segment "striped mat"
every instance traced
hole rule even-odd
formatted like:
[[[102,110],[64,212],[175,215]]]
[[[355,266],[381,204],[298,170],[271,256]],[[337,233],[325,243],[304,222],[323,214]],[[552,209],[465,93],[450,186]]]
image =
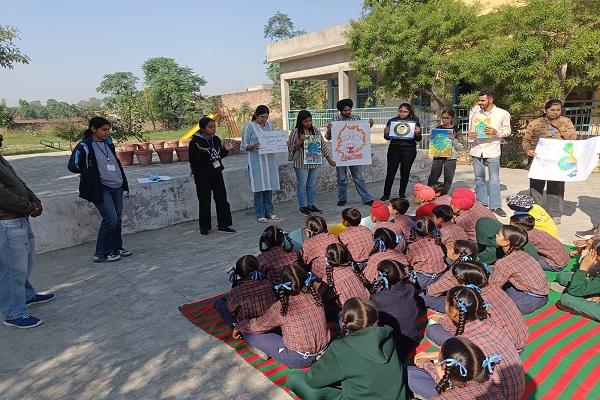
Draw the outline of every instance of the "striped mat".
[[[556,399],[600,399],[600,332],[600,324],[596,322],[566,313],[556,308],[555,303],[560,296],[556,293],[551,291],[550,304],[534,313],[524,317],[529,328],[529,337],[528,344],[522,355],[523,363],[526,375],[526,398],[531,399],[551,400]],[[297,398],[285,385],[288,368],[272,359],[266,361],[249,351],[244,341],[232,338],[230,329],[215,310],[212,304],[219,296],[183,305],[179,309],[180,313],[201,329],[232,347],[242,358],[278,386],[284,389],[293,398]],[[425,338],[416,351],[436,349]],[[554,280],[555,274],[548,273],[549,280]],[[427,320],[423,317],[422,324],[424,329]]]

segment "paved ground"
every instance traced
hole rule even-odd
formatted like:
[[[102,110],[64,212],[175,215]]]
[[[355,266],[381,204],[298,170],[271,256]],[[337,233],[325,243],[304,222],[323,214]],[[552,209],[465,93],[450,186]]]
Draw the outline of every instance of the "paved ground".
[[[125,242],[135,253],[134,257],[115,264],[95,265],[91,263],[93,243],[40,255],[31,280],[40,290],[56,292],[58,298],[53,303],[36,306],[31,312],[47,321],[43,326],[27,332],[0,326],[0,396],[3,400],[52,399],[283,399],[290,398],[219,341],[205,334],[179,315],[177,307],[181,304],[225,291],[228,285],[225,272],[241,254],[258,252],[257,239],[264,226],[255,222],[252,209],[234,214],[234,223],[241,233],[226,236],[214,234],[207,237],[199,236],[195,222],[127,236]],[[590,215],[600,215],[600,175],[596,174],[588,182],[567,185],[567,214],[560,228],[562,238],[569,241],[576,230],[590,228]],[[525,171],[502,170],[502,181],[510,190],[503,187],[503,197],[528,187]],[[277,204],[277,212],[286,218],[280,224],[285,230],[299,226],[303,219],[293,202]],[[319,194],[318,205],[323,207],[329,220],[337,220],[340,210],[335,205],[335,193]],[[472,185],[470,167],[460,166],[457,172],[457,185]],[[352,189],[351,203],[366,213],[368,208],[361,206]],[[382,183],[369,185],[373,194],[381,195]]]

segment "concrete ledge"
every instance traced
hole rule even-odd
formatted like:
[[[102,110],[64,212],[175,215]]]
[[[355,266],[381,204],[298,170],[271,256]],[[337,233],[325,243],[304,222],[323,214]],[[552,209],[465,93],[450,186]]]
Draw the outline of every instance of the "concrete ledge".
[[[127,234],[155,229],[198,218],[198,206],[194,183],[190,175],[188,162],[166,165],[156,164],[150,167],[132,167],[125,169],[130,183],[130,192],[124,200],[123,232]],[[78,197],[77,185],[79,179],[65,179],[77,177],[60,172],[66,176],[56,177],[57,181],[62,178],[63,186],[52,190],[47,190],[48,182],[41,182],[37,185],[24,177],[23,178],[41,198],[44,204],[44,216],[31,220],[36,235],[37,249],[40,253],[73,246],[96,240],[100,219],[98,212],[92,204]],[[253,200],[246,163],[246,154],[224,159],[225,168],[224,175],[232,211],[248,209],[253,207]],[[278,155],[281,189],[273,196],[276,203],[296,198],[296,180],[293,168],[287,161],[287,155]],[[363,175],[367,183],[383,180],[385,175],[387,146],[375,145],[373,149],[373,165],[364,168]],[[336,176],[334,168],[327,165],[322,167],[317,184],[317,193],[336,189]],[[137,184],[136,176],[148,176],[152,174],[170,175],[173,180],[149,184]],[[430,163],[424,152],[420,152],[413,166],[413,173],[430,169]],[[37,171],[43,170],[46,158],[39,158],[35,160]],[[61,166],[67,164],[65,160],[46,159]],[[353,184],[349,182],[349,191],[353,192]]]

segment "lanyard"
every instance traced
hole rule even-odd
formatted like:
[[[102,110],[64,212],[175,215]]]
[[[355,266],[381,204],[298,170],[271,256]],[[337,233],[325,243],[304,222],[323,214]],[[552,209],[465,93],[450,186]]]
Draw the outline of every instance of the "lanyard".
[[[554,138],[556,132],[556,128],[551,124],[550,124],[548,119],[546,117],[545,120],[547,127],[548,125],[549,131],[551,138]]]
[[[214,140],[213,138],[209,139],[204,136],[203,134],[198,135],[208,142],[209,148],[207,149],[198,145],[199,149],[206,151],[209,153],[211,160],[219,160],[220,158],[220,147],[217,149],[214,145]]]
[[[94,142],[96,145],[96,146],[106,158],[109,163],[111,160],[109,154],[110,154],[110,150],[104,141],[102,141],[102,142],[104,146],[104,150],[102,149],[98,143],[99,142],[94,141]]]

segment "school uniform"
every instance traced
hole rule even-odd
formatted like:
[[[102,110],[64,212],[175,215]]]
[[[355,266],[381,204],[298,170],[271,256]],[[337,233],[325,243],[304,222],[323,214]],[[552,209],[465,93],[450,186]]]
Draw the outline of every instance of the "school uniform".
[[[423,300],[426,307],[441,313],[445,313],[445,293],[457,285],[452,272],[451,268],[440,275],[437,280],[426,287],[423,292],[418,295],[423,299]]]
[[[312,272],[320,278],[325,279],[326,277],[325,270],[326,248],[330,245],[335,243],[339,243],[338,238],[328,233],[322,233],[310,238],[306,239],[302,245],[302,249],[301,252],[304,262],[312,266]]]
[[[277,246],[257,255],[257,257],[259,264],[259,271],[270,281],[276,283],[280,283],[281,272],[288,266],[297,261],[298,257],[294,251],[287,251],[281,246]]]
[[[266,280],[257,281],[253,280],[240,280],[235,287],[232,288],[226,299],[220,299],[215,302],[215,309],[229,326],[233,326],[234,322],[259,317],[277,300],[274,292],[272,283]]]
[[[467,399],[488,400],[500,400],[504,399],[501,388],[495,385],[489,380],[482,383],[481,382],[471,381],[463,385],[458,383],[454,384],[442,393],[433,397],[432,400],[463,400]]]
[[[347,247],[354,261],[359,262],[367,262],[369,255],[373,248],[373,234],[368,227],[358,225],[360,226],[351,226],[339,235],[339,241]]]
[[[411,231],[415,225],[414,219],[409,216],[403,215],[396,215],[393,220],[394,225],[392,225],[394,229],[392,229],[398,236],[399,232],[407,242]]]
[[[434,199],[435,203],[439,205],[446,205],[450,206],[452,198],[451,196],[446,194],[447,195],[442,195]]]
[[[545,274],[540,265],[536,260],[523,250],[518,250],[510,253],[497,261],[489,278],[489,284],[502,287],[516,304],[522,314],[528,314],[542,307],[547,303],[549,290],[549,284],[546,278]]]
[[[482,204],[476,201],[471,209],[467,210],[462,210],[459,215],[455,217],[455,223],[463,229],[466,233],[468,237],[468,240],[476,242],[476,231],[475,227],[478,220],[483,217],[493,218],[491,219],[497,220],[495,215],[490,209],[486,207]]]
[[[227,199],[227,195],[222,172],[224,168],[221,160],[227,156],[230,152],[222,147],[220,137],[214,136],[209,139],[199,133],[193,135],[189,145],[189,162],[194,179],[199,206],[199,228],[202,230],[211,230],[211,192],[214,199],[217,215],[217,221],[218,227],[228,227],[232,225],[232,219],[230,207]]]
[[[446,249],[454,247],[454,242],[458,240],[468,240],[468,236],[463,228],[453,222],[446,222],[439,228],[441,235],[441,240],[444,245]]]
[[[528,329],[518,307],[510,297],[499,287],[495,285],[487,285],[481,289],[481,295],[484,301],[489,303],[487,310],[489,318],[496,327],[506,333],[517,350],[523,350],[527,343]]]
[[[535,248],[540,256],[540,264],[544,270],[551,271],[560,271],[569,263],[570,259],[569,254],[561,242],[548,233],[535,229],[528,231],[528,238]]]
[[[478,246],[478,253],[477,258],[479,262],[491,265],[504,255],[503,249],[496,244],[496,236],[502,227],[502,223],[494,218],[483,217],[479,219],[476,224],[476,239]],[[539,260],[539,255],[531,243],[528,241],[524,247],[523,250],[532,256],[535,260]]]
[[[249,345],[258,349],[290,368],[306,368],[312,364],[325,348],[330,339],[330,333],[327,324],[323,307],[316,304],[314,299],[310,293],[302,293],[295,295],[289,296],[287,313],[284,317],[280,312],[281,306],[279,302],[275,303],[261,316],[257,318],[244,320],[234,326],[243,333],[244,339]],[[281,335],[269,331],[277,328],[281,328]]]
[[[444,259],[445,255],[441,247],[437,244],[435,239],[431,238],[420,238],[408,246],[407,257],[409,263],[416,274],[416,280],[420,287],[424,289],[436,280],[447,268]]]
[[[370,256],[366,266],[362,272],[365,277],[369,282],[373,282],[377,278],[378,274],[378,266],[381,261],[388,260],[397,261],[401,263],[406,266],[409,264],[407,259],[403,252],[397,249],[390,249],[385,251],[376,253]]]
[[[349,299],[353,297],[357,297],[363,299],[369,299],[370,295],[369,291],[363,284],[350,266],[343,266],[338,267],[333,267],[333,274],[335,291],[338,295],[339,302],[341,306]],[[325,277],[323,281],[327,281]]]
[[[563,305],[592,319],[600,322],[600,303],[587,299],[590,297],[600,296],[600,275],[590,278],[586,271],[578,270],[573,273],[564,271],[557,274],[557,281],[562,285],[568,287],[561,296],[559,302]]]

